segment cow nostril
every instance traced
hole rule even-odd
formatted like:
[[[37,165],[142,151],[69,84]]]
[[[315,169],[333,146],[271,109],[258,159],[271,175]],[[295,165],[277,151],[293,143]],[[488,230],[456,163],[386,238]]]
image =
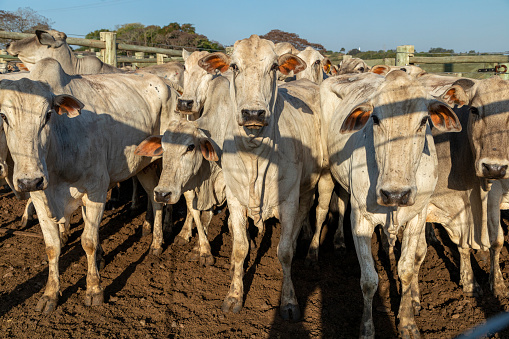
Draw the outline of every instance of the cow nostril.
[[[36,181],[36,185],[35,186],[37,190],[42,190],[44,187],[44,180],[42,177],[40,178]]]
[[[412,190],[407,190],[407,191],[402,193],[401,198],[399,200],[400,205],[407,205],[410,199],[411,191]]]
[[[384,190],[380,190],[381,197],[382,197],[384,202],[387,202],[389,199],[390,192],[389,194],[389,192]]]
[[[259,112],[258,110],[258,117],[262,118],[263,117],[265,116],[265,111],[264,110],[260,110]]]

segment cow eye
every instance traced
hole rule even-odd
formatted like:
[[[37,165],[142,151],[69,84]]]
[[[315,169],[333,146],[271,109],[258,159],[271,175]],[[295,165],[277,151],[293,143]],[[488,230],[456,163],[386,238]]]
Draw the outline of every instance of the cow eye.
[[[373,124],[378,126],[380,123],[380,121],[378,117],[374,115],[372,116],[373,122]]]
[[[0,115],[3,120],[8,126],[8,121],[6,116],[4,115],[6,114],[0,113]]]
[[[235,64],[233,62],[230,66],[234,72],[238,72],[238,66]]]
[[[320,64],[320,60],[316,60],[315,63],[316,65]]]
[[[51,118],[52,110],[50,110],[46,113],[44,125],[46,125],[50,119]]]
[[[184,65],[183,68],[184,72],[186,69],[186,67]]]
[[[276,63],[274,63],[271,67],[271,71],[277,71],[279,69],[279,65]]]
[[[474,115],[479,116],[479,110],[475,107],[470,107],[469,109],[470,113],[472,113]]]
[[[364,67],[360,67],[359,70],[360,72],[364,72]]]
[[[189,145],[187,148],[187,152],[191,152],[195,149],[195,145],[193,144]]]

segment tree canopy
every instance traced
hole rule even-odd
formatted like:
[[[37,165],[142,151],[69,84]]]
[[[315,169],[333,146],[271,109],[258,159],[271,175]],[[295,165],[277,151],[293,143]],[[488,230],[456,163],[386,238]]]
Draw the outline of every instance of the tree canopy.
[[[34,33],[37,29],[50,29],[53,22],[49,19],[39,14],[29,7],[19,8],[16,11],[12,12],[0,10],[0,30],[8,31],[13,32],[30,33]]]
[[[275,29],[259,37],[261,38],[273,41],[275,43],[284,42],[288,42],[292,44],[296,48],[301,51],[305,49],[305,48],[309,46],[321,52],[325,52],[325,49],[323,45],[316,43],[312,43],[302,38],[300,38],[298,34],[294,33],[285,32],[277,29]]]

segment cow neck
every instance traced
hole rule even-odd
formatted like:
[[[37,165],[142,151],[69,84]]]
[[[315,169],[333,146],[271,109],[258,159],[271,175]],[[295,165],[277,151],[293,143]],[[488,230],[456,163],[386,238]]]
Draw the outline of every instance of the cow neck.
[[[275,112],[276,103],[278,95],[275,76],[272,86],[274,95],[272,97],[270,106],[271,110],[269,124],[257,130],[251,130],[237,125],[237,132],[234,138],[236,147],[241,161],[247,165],[249,185],[249,201],[248,208],[255,224],[261,231],[263,228],[261,207],[263,203],[262,198],[264,187],[264,181],[271,162],[273,153],[277,151],[276,149],[278,143],[276,129],[279,112]],[[237,107],[235,99],[233,107]],[[235,98],[233,93],[232,97]]]

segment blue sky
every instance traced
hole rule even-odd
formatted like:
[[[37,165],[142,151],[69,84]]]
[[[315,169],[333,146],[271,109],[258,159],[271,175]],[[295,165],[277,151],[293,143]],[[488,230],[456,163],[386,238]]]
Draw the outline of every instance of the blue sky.
[[[82,36],[94,30],[104,28],[112,30],[118,25],[137,22],[147,25],[163,26],[171,22],[194,24],[197,32],[226,45],[232,45],[236,40],[246,38],[253,34],[263,35],[273,29],[295,33],[311,42],[319,43],[329,50],[338,51],[343,47],[347,50],[358,47],[362,50],[373,50],[394,49],[399,45],[414,45],[417,51],[427,51],[432,47],[441,47],[461,52],[473,50],[484,52],[509,52],[509,0],[485,0],[481,1],[465,0],[437,0],[415,1],[391,0],[324,1],[320,0],[252,1],[236,1],[224,0],[206,1],[188,0],[174,1],[140,0],[38,0],[0,0],[0,10],[13,11],[20,7],[30,7],[40,14],[54,21],[53,28],[64,32],[69,36]]]

